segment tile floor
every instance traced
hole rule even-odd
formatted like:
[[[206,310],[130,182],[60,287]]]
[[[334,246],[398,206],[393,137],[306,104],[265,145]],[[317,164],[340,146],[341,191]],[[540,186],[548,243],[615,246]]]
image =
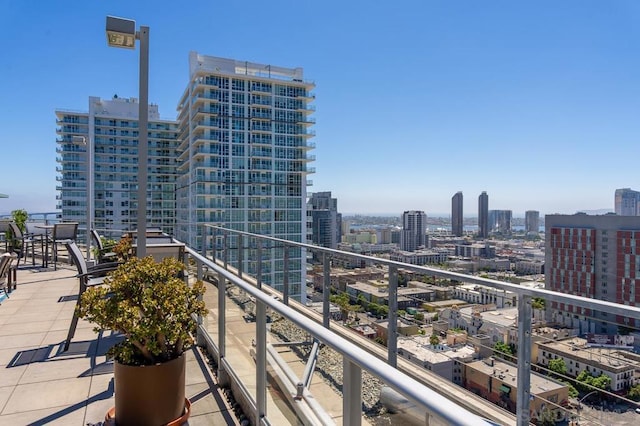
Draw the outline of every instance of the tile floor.
[[[19,268],[17,289],[0,303],[0,425],[100,425],[108,409],[113,406],[114,387],[112,363],[106,360],[105,352],[117,338],[109,333],[99,334],[94,332],[90,323],[80,321],[69,351],[62,353],[62,347],[73,312],[78,284],[75,270],[64,264],[55,271],[51,268]],[[188,353],[187,370],[187,394],[192,403],[192,411],[188,425],[239,425],[207,368],[206,361],[196,348]]]

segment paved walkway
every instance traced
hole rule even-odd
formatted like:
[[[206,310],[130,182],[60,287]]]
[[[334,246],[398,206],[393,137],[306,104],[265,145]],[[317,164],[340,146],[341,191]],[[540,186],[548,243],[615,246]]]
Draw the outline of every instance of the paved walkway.
[[[87,321],[80,321],[69,351],[62,353],[62,347],[75,306],[78,283],[75,270],[65,264],[56,271],[51,268],[27,268],[18,270],[18,286],[0,306],[0,425],[74,425],[101,424],[107,410],[113,406],[114,387],[112,363],[106,360],[105,353],[116,339],[110,333],[96,334]],[[188,352],[186,393],[193,405],[189,425],[239,425],[225,400],[198,349]]]

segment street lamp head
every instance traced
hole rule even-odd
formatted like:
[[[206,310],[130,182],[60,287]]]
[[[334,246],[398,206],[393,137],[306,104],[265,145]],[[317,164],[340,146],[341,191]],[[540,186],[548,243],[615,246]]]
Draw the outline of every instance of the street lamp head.
[[[107,16],[106,23],[107,42],[110,47],[117,47],[122,48],[135,49],[135,42],[136,36],[135,25],[135,21],[133,20],[110,16]]]

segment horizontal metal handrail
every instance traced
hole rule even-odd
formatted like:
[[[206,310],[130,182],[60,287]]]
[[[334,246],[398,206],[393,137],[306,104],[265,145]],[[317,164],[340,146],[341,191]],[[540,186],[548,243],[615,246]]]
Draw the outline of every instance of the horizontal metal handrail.
[[[512,292],[520,296],[528,296],[534,298],[542,298],[549,301],[569,304],[619,315],[627,316],[631,318],[640,319],[640,307],[629,306],[601,300],[566,294],[544,289],[531,288],[487,278],[479,277],[430,267],[414,265],[391,260],[333,249],[281,239],[274,237],[235,230],[213,225],[204,225],[207,227],[234,234],[271,241],[291,246],[304,248],[316,252],[363,260],[391,267],[396,267],[400,269],[421,272],[431,276],[482,285]]]
[[[290,307],[268,295],[248,282],[238,277],[213,261],[208,259],[187,246],[186,251],[197,260],[259,301],[295,324],[357,365],[380,379],[418,405],[425,408],[432,414],[450,424],[465,425],[491,425],[491,423],[472,413],[462,408],[442,395],[403,373],[366,351]]]

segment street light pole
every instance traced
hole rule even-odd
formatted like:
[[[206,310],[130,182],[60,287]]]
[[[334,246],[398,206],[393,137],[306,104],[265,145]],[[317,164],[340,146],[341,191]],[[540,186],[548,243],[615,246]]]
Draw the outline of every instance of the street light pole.
[[[146,209],[148,161],[148,100],[149,38],[149,27],[141,26],[137,36],[140,41],[140,50],[139,113],[138,164],[138,199],[137,222],[137,253],[139,258],[145,257],[146,253]]]
[[[111,16],[107,16],[106,23],[107,42],[109,46],[122,48],[135,49],[135,39],[140,40],[139,108],[138,162],[137,243],[137,257],[141,258],[146,256],[146,214],[148,141],[148,79],[149,57],[149,27],[141,26],[139,31],[135,32],[135,21]]]

